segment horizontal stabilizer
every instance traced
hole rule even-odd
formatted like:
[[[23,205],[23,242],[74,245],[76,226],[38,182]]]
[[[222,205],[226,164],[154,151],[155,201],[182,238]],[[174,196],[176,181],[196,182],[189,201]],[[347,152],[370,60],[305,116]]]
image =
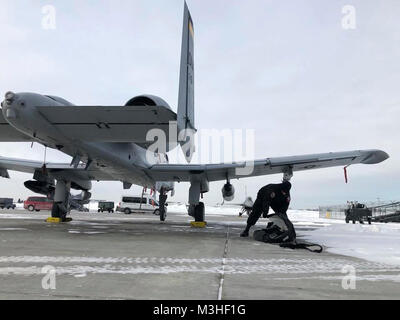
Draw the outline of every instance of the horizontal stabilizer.
[[[160,129],[164,131],[168,140],[169,121],[176,121],[176,114],[167,107],[159,106],[59,106],[52,106],[48,107],[37,107],[38,110],[48,121],[65,135],[71,138],[89,142],[125,142],[146,143],[146,136],[149,130],[154,129]]]

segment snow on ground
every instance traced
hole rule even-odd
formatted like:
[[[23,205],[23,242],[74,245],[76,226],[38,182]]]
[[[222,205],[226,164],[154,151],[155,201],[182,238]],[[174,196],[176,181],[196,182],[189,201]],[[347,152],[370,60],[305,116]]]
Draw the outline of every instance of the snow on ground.
[[[297,231],[298,235],[305,240],[323,245],[328,252],[355,257],[375,262],[383,263],[400,266],[400,223],[373,223],[372,225],[364,224],[347,224],[341,220],[319,218],[319,211],[293,210],[288,210],[288,216],[295,226],[310,227],[310,231],[301,230]],[[206,206],[206,215],[238,216],[240,210],[240,206],[228,205],[230,206]],[[176,212],[187,213],[185,205],[170,205],[167,209]]]
[[[400,266],[400,224],[390,223],[386,224],[374,223],[372,225],[364,224],[334,224],[311,231],[305,231],[298,234],[303,236],[309,241],[321,244],[325,246],[328,252],[361,258],[366,260],[394,265]]]

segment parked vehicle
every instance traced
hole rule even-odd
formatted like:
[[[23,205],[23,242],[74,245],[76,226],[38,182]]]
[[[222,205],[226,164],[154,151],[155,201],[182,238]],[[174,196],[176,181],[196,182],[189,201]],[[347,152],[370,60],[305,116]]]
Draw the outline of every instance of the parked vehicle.
[[[158,201],[154,200],[150,195],[144,193],[143,198],[140,196],[122,196],[121,201],[118,205],[116,211],[124,212],[126,214],[130,214],[133,212],[151,212],[156,215],[159,215],[160,213]]]
[[[33,211],[48,210],[52,210],[53,204],[53,200],[51,200],[45,197],[29,197],[28,199],[24,201],[24,209],[26,209],[32,212]]]
[[[13,202],[13,198],[0,198],[0,208],[3,209],[5,208],[10,209],[15,209],[16,205]]]
[[[114,202],[110,202],[100,201],[98,204],[98,212],[102,212],[106,211],[110,213],[113,213],[114,211],[114,206],[115,206]]]
[[[350,205],[350,207],[346,210],[345,211],[345,220],[348,224],[351,220],[355,225],[356,221],[358,221],[362,224],[366,221],[370,224],[371,224],[372,218],[372,210],[366,207],[364,204],[357,203],[355,204]]]

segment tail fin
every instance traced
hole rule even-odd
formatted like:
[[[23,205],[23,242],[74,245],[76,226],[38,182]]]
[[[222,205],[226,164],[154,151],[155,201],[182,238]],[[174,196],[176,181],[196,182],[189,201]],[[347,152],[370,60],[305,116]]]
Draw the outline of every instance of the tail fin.
[[[194,111],[194,33],[193,22],[189,10],[185,1],[184,8],[183,27],[180,71],[179,94],[178,101],[177,120],[178,132],[189,130],[187,129],[195,130]],[[188,152],[184,151],[186,159],[190,162],[194,148],[194,142],[192,141],[190,146],[192,151]],[[187,146],[188,142],[187,141],[180,144],[185,143]]]

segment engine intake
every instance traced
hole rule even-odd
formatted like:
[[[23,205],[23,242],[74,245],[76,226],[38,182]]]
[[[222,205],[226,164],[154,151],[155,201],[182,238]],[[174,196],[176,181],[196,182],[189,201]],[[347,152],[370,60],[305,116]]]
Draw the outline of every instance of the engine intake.
[[[232,184],[228,183],[226,183],[223,187],[221,191],[222,191],[222,195],[224,200],[228,201],[232,201],[234,198],[235,190]]]
[[[171,109],[167,102],[161,98],[156,96],[150,95],[143,95],[132,98],[124,105],[127,106],[160,106],[165,107],[169,109]]]

